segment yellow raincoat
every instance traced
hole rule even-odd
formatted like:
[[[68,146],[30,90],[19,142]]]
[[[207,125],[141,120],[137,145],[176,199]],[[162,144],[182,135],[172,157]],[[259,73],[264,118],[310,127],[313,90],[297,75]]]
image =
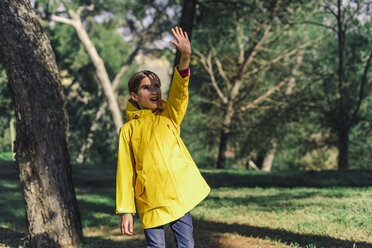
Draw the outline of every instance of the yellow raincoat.
[[[128,101],[126,111],[127,121],[121,128],[119,138],[116,191],[116,213],[136,213],[136,207],[144,229],[151,228],[166,224],[180,218],[186,213],[192,209],[206,197],[211,190],[203,178],[180,137],[180,125],[185,114],[188,102],[188,88],[189,76],[182,78],[176,68],[169,93],[168,103],[162,99],[162,107],[153,112],[149,109],[139,110]]]

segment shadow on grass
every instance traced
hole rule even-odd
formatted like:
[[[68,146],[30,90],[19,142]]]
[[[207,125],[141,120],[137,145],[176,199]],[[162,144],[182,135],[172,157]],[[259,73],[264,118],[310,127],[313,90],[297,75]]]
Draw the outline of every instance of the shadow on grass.
[[[98,237],[88,237],[90,238],[85,238],[86,243],[87,244],[82,247],[85,248],[121,248],[126,247],[135,248],[146,247],[146,243],[144,239],[128,239],[124,241],[117,241],[105,239]]]
[[[28,235],[24,233],[15,231],[11,229],[0,227],[0,237],[1,237],[0,241],[0,245],[4,245],[8,246],[12,248],[25,247],[28,242]]]
[[[213,238],[214,236],[210,233],[226,233],[237,234],[242,236],[255,238],[275,240],[288,245],[293,244],[297,244],[303,247],[310,245],[315,245],[316,247],[337,248],[349,248],[353,247],[362,248],[371,248],[372,244],[364,242],[355,242],[347,240],[343,240],[326,236],[307,234],[299,234],[290,232],[283,230],[266,228],[240,224],[235,223],[231,224],[210,221],[200,220],[194,220],[194,228],[199,231],[195,233],[196,238],[201,242],[212,245],[209,247],[222,248],[227,248],[219,243]]]
[[[214,188],[225,187],[286,187],[290,188],[297,187],[313,187],[317,188],[334,187],[367,187],[372,186],[372,170],[360,170],[338,171],[291,171],[269,172],[244,171],[240,170],[239,171],[227,170],[210,170],[212,171],[204,170],[202,174],[210,186]]]
[[[353,247],[362,248],[368,248],[372,247],[372,244],[364,242],[355,242],[347,240],[343,240],[325,236],[306,234],[298,234],[278,229],[274,229],[238,224],[231,224],[194,219],[194,229],[195,247],[204,248],[227,248],[230,246],[219,239],[224,239],[215,234],[224,234],[228,233],[233,234],[237,234],[241,236],[257,239],[268,240],[266,239],[275,240],[286,245],[295,244],[304,247],[311,245],[318,247],[337,248],[349,248]],[[117,241],[100,237],[84,237],[86,244],[81,246],[83,248],[116,248],[129,247],[134,248],[145,247],[145,241],[144,237],[138,238],[132,238],[128,237],[126,240]],[[0,227],[1,244],[4,244],[12,248],[27,247],[27,235],[23,233]],[[173,238],[171,233],[167,232],[167,247],[171,248],[175,247],[174,242],[169,241]]]
[[[229,207],[235,206],[237,209],[240,206],[260,206],[260,211],[265,211],[272,212],[273,210],[278,211],[284,210],[288,211],[292,209],[295,210],[299,208],[303,208],[311,206],[319,206],[319,203],[309,203],[309,202],[301,204],[297,202],[293,202],[294,200],[307,199],[321,194],[315,192],[313,193],[307,193],[299,192],[302,194],[284,193],[279,193],[274,195],[264,196],[253,196],[235,197],[231,197],[225,196],[221,198],[217,196],[208,196],[205,201],[201,202],[199,206],[204,204],[208,205],[205,207],[211,207],[216,208],[224,206]],[[324,195],[324,198],[328,197],[327,195]],[[331,197],[335,197],[333,194]]]

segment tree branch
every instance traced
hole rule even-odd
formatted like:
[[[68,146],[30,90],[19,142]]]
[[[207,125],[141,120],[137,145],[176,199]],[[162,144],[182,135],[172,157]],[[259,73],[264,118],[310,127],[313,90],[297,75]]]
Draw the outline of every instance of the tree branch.
[[[93,11],[94,9],[94,4],[90,4],[89,6],[80,6],[77,11],[77,13],[80,17],[82,11],[85,10]]]
[[[306,24],[311,24],[327,28],[327,29],[331,29],[332,31],[337,32],[337,31],[334,27],[330,26],[324,24],[311,21],[302,21],[304,22],[300,22]]]
[[[351,20],[353,20],[355,15],[358,14],[359,14],[359,12],[361,9],[362,5],[360,5],[359,1],[356,1],[357,7],[355,11],[354,12],[350,11],[351,12],[349,17],[346,20],[345,18],[344,25],[347,26],[347,23]]]
[[[238,63],[240,65],[242,65],[244,61],[244,45],[242,41],[241,40],[242,36],[244,39],[244,36],[240,23],[242,20],[240,19],[237,24],[237,29],[239,33],[238,37],[237,38],[239,50],[239,54]]]
[[[243,78],[247,78],[249,76],[259,71],[262,71],[263,69],[267,70],[268,69],[274,64],[286,57],[289,57],[293,55],[299,51],[299,50],[304,48],[310,45],[310,42],[308,42],[284,54],[278,56],[272,60],[270,62],[260,66],[261,67],[256,68],[251,71],[247,72],[243,77]]]
[[[324,2],[327,4],[323,5],[322,6],[329,10],[332,15],[337,18],[337,16],[336,12],[333,11],[329,5],[331,4],[329,2],[325,0]]]
[[[248,104],[240,109],[242,111],[247,111],[245,110],[256,108],[258,104],[259,104],[269,97],[270,96],[276,91],[286,84],[289,81],[290,77],[286,77],[288,78],[283,79],[278,85],[270,89],[265,93],[256,99],[252,102]]]
[[[224,71],[222,67],[222,65],[220,61],[216,56],[215,58],[215,62],[217,66],[219,73],[224,80],[227,86],[227,89],[229,93],[231,90],[231,85],[230,81],[227,77],[225,72]]]
[[[302,63],[303,56],[303,52],[301,52],[299,56],[297,58],[295,62],[295,66],[292,68],[290,76],[285,78],[276,86],[270,89],[264,94],[245,106],[240,109],[242,111],[255,108],[262,102],[266,99],[270,97],[274,92],[278,90],[289,82],[288,85],[293,88],[295,83],[295,79],[296,77],[299,73],[297,69]],[[287,90],[286,94],[288,95],[292,93],[292,89],[291,88],[289,93],[288,91],[288,87]]]
[[[354,111],[350,120],[350,124],[353,122],[360,108],[362,100],[363,100],[363,94],[364,86],[366,85],[367,81],[367,74],[371,63],[372,57],[372,49],[369,56],[369,57],[367,60],[366,65],[364,69],[363,76],[362,74],[361,84],[360,88],[359,97],[358,103],[356,108]]]
[[[59,16],[57,16],[53,15],[51,18],[53,21],[62,23],[67,24],[72,26],[74,25],[74,21],[71,19]]]
[[[270,31],[272,24],[270,23],[266,28],[264,32],[264,34],[261,38],[259,42],[255,45],[252,51],[245,62],[243,67],[240,73],[240,78],[242,78],[246,71],[248,67],[252,62],[254,57],[255,56],[262,45],[263,42],[267,37]],[[235,84],[234,87],[235,89]]]
[[[102,59],[99,55],[84,26],[82,22],[79,14],[68,8],[67,3],[64,1],[65,6],[71,18],[72,19],[66,22],[66,19],[64,19],[64,23],[71,25],[75,28],[77,34],[85,49],[92,61],[96,69],[96,74],[107,98],[108,102],[108,106],[112,114],[114,123],[116,128],[116,133],[118,134],[123,122],[121,112],[119,108],[118,103],[109,78],[104,64]],[[59,20],[63,19],[57,18]]]
[[[219,97],[222,101],[225,104],[229,103],[228,102],[227,98],[225,97],[220,89],[217,84],[213,71],[213,69],[211,61],[211,53],[209,53],[208,58],[207,60],[204,55],[196,49],[194,49],[195,53],[200,57],[200,60],[203,65],[205,69],[208,73],[211,79],[211,82]]]

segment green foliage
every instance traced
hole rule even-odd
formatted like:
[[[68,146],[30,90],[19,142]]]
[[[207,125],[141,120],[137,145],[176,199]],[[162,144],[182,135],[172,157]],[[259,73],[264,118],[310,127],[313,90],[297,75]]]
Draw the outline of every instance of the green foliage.
[[[171,1],[167,4],[145,1],[95,1],[73,1],[67,2],[67,8],[77,11],[79,7],[94,4],[94,10],[82,10],[81,18],[90,38],[103,61],[110,80],[113,81],[116,76],[131,54],[136,48],[143,49],[149,48],[154,49],[152,42],[158,40],[174,20],[169,19],[167,11],[178,6],[178,1]],[[97,78],[95,67],[78,37],[75,30],[69,25],[58,23],[50,23],[46,27],[55,53],[58,66],[60,70],[66,98],[66,105],[69,115],[70,128],[69,137],[69,147],[72,161],[74,161],[80,152],[82,146],[86,144],[88,135],[98,109],[106,100]],[[110,111],[107,109],[105,114],[100,118],[98,128],[93,135],[94,142],[86,155],[86,162],[113,162],[117,149],[115,130]],[[121,80],[118,89],[118,102],[123,113],[126,102],[125,98],[127,94],[127,82],[129,78],[139,67],[132,61]],[[58,8],[59,4],[48,4],[48,1],[41,1],[35,7],[47,21],[53,13],[60,15],[64,10]],[[151,27],[146,33],[141,33],[147,25]]]
[[[202,106],[198,105],[200,102],[200,97],[193,89],[194,82],[191,78],[189,105],[181,126],[181,137],[198,166],[202,168],[213,168],[214,166],[213,161],[215,161],[217,157],[216,157],[218,145],[217,139],[219,134],[218,124],[215,120],[209,117],[210,112],[207,112],[208,106],[207,104]]]
[[[259,162],[275,141],[277,145],[274,162],[273,170],[294,169],[316,170],[337,168],[338,146],[338,130],[346,123],[340,116],[339,91],[337,83],[338,55],[337,35],[334,30],[324,27],[336,25],[335,19],[324,6],[324,1],[280,1],[266,42],[258,52],[248,70],[252,71],[273,61],[276,57],[289,52],[304,44],[308,44],[291,57],[286,57],[270,65],[269,69],[259,70],[243,80],[238,98],[234,104],[237,112],[230,128],[227,166],[245,168],[249,159]],[[216,57],[220,60],[228,79],[233,82],[242,66],[238,63],[240,54],[239,46],[243,46],[245,58],[249,55],[253,48],[259,41],[272,17],[271,12],[276,1],[247,1],[226,2],[200,1],[199,12],[193,32],[193,47],[206,56],[210,54],[217,85],[225,96],[228,96],[228,89],[215,64]],[[200,122],[185,122],[184,132],[191,133],[195,130],[208,132],[202,140],[207,140],[206,150],[215,152],[210,156],[209,167],[213,166],[216,159],[219,142],[219,131],[222,126],[223,115],[226,110],[210,81],[210,77],[196,57],[192,64],[192,78],[196,83],[190,85],[200,97],[191,98],[190,102],[193,106]],[[350,14],[355,10],[345,3],[345,20],[349,22],[346,30],[345,51],[345,75],[347,79],[344,87],[346,107],[350,117],[359,101],[361,79],[366,62],[371,49],[371,23],[368,18]],[[371,138],[371,122],[367,110],[370,105],[371,81],[369,79],[362,92],[363,99],[360,110],[356,115],[350,135],[350,168],[370,168],[370,146],[367,141]],[[244,112],[238,112],[240,108],[254,101],[284,80],[292,76],[294,80],[291,87],[289,82],[255,107]],[[197,136],[186,137],[185,143],[194,144],[199,140]],[[191,146],[191,152],[198,164],[204,165],[204,159],[199,160]],[[370,68],[367,78],[372,77]],[[334,2],[328,1],[331,5],[335,8]],[[220,25],[215,25],[218,18]],[[301,57],[301,62],[295,57]]]
[[[367,59],[372,50],[370,30],[371,30],[371,22],[363,14],[355,12],[356,10],[351,3],[346,3],[341,6],[343,14],[342,19],[343,26],[342,31],[345,38],[344,43],[340,43],[336,31],[338,30],[336,18],[329,12],[329,8],[318,12],[310,20],[317,23],[321,23],[321,20],[326,20],[328,27],[318,26],[312,28],[319,31],[323,38],[314,51],[309,64],[304,72],[306,76],[307,80],[311,80],[310,87],[304,91],[309,96],[304,102],[308,101],[308,104],[313,106],[311,115],[306,120],[320,124],[321,133],[328,133],[327,144],[331,150],[340,145],[339,136],[339,132],[349,125],[351,128],[349,136],[350,142],[350,168],[370,168],[370,156],[367,154],[370,147],[364,140],[371,139],[371,127],[367,112],[365,110],[366,106],[370,106],[371,88],[371,81],[367,79],[362,89],[362,76],[365,71]],[[339,73],[340,44],[344,44],[343,55],[343,67],[344,81],[342,89],[340,89]],[[335,9],[336,7],[335,2],[328,2],[327,5]],[[372,71],[370,67],[366,77],[370,79]],[[364,2],[358,1],[361,7]],[[360,110],[358,111],[359,102],[361,102]],[[369,12],[368,8],[363,11]],[[333,27],[332,31],[329,27]],[[358,122],[362,122],[360,126]]]
[[[11,151],[11,144],[10,123],[11,119],[14,115],[14,113],[10,90],[8,87],[7,79],[6,75],[5,70],[0,63],[0,96],[1,94],[0,103],[0,152],[7,152]]]
[[[268,63],[277,57],[305,44],[310,44],[293,56],[284,58],[273,64],[269,68],[250,75],[244,81],[239,89],[241,93],[235,103],[237,109],[250,103],[297,71],[291,95],[287,93],[288,85],[282,87],[255,108],[235,114],[231,127],[226,164],[228,168],[245,168],[249,159],[258,163],[275,142],[277,146],[272,170],[316,170],[337,168],[338,142],[337,132],[344,123],[340,118],[337,78],[338,62],[337,33],[323,25],[333,26],[337,23],[328,9],[320,6],[325,1],[264,1],[248,0],[220,1],[200,0],[198,4],[192,40],[192,47],[207,56],[210,52],[217,84],[225,95],[229,92],[215,64],[215,57],[220,60],[228,78],[233,82],[238,76],[238,72],[242,65],[238,63],[240,54],[239,43],[245,48],[245,59],[264,33],[268,23],[273,22],[267,41],[256,55],[248,70],[254,70]],[[74,0],[68,2],[68,7],[76,11],[79,7],[94,4],[94,10],[82,10],[81,17],[90,37],[104,61],[110,80],[114,78],[132,51],[139,45],[145,54],[155,55],[166,54],[172,62],[175,55],[167,49],[160,50],[154,41],[162,39],[169,28],[178,22],[181,11],[181,0],[160,1]],[[61,76],[69,115],[69,146],[72,162],[76,159],[87,138],[90,127],[100,106],[106,99],[100,86],[92,63],[74,29],[69,25],[50,22],[51,14],[68,16],[60,6],[60,1],[41,0],[33,2],[35,8],[42,18],[54,51]],[[188,110],[182,125],[182,137],[199,167],[213,168],[217,159],[221,127],[226,109],[210,83],[210,79],[194,51],[191,63],[190,97]],[[372,49],[371,20],[352,14],[354,10],[345,2],[343,11],[348,24],[345,35],[345,86],[348,114],[352,114],[359,100],[361,78],[369,53]],[[372,126],[370,111],[372,103],[371,69],[368,70],[366,84],[362,93],[363,100],[350,131],[350,169],[370,169],[372,160],[371,150]],[[117,139],[109,110],[101,118],[93,137],[94,142],[87,155],[86,163],[115,162]],[[11,98],[4,69],[0,68],[0,152],[9,152],[11,148],[9,123],[14,114]],[[127,89],[126,83],[130,75],[138,69],[137,65],[132,63],[119,84],[118,99],[122,112],[126,103]],[[142,32],[147,25],[152,25],[150,30],[142,36]],[[302,62],[298,63],[294,56],[302,56]],[[334,9],[336,1],[327,1]],[[354,5],[364,1],[353,1]]]
[[[106,100],[96,76],[96,70],[90,58],[86,52],[74,29],[70,25],[57,23],[52,26],[48,26],[48,31],[52,46],[56,54],[56,59],[60,70],[66,98],[66,105],[69,115],[70,130],[69,133],[69,146],[71,158],[74,161],[79,153],[81,148],[86,142],[90,128],[93,123],[96,113],[101,105]],[[93,18],[87,18],[86,27],[88,33],[104,63],[110,79],[113,80],[127,59],[132,48],[123,39],[116,31],[116,26],[115,21],[109,21],[101,23],[97,23]],[[114,157],[112,155],[116,148],[116,140],[115,129],[112,124],[111,113],[107,110],[103,117],[101,117],[99,128],[95,132],[94,144],[86,155],[88,158],[87,162],[98,161],[113,161]],[[126,91],[126,82],[133,71],[136,70],[136,66],[133,62],[122,78],[118,88],[119,93]]]
[[[229,128],[229,141],[228,152],[231,154],[227,162],[232,166],[244,167],[249,156],[253,161],[269,150],[273,141],[280,142],[287,134],[283,125],[298,118],[293,110],[293,104],[299,101],[298,90],[291,94],[286,94],[286,86],[282,87],[259,105],[251,110],[241,111],[240,109],[257,99],[291,75],[297,62],[293,57],[288,56],[276,61],[277,57],[284,55],[306,43],[313,34],[308,34],[305,26],[296,25],[301,19],[303,14],[310,13],[315,9],[313,2],[305,1],[300,4],[289,1],[283,1],[277,6],[275,2],[243,1],[215,2],[201,1],[195,27],[193,31],[193,47],[206,56],[210,55],[212,64],[218,59],[221,63],[227,78],[232,85],[240,76],[240,71],[245,63],[239,62],[242,48],[244,52],[245,62],[252,52],[257,52],[248,68],[248,72],[253,72],[247,77],[243,77],[238,96],[234,104],[236,113]],[[196,61],[193,65],[192,77],[199,84],[191,85],[199,95],[199,102],[192,100],[191,103],[197,105],[208,119],[204,128],[198,127],[199,130],[207,130],[209,139],[218,147],[223,118],[226,113],[226,105],[221,103],[219,97],[211,83],[211,79],[201,63]],[[213,65],[214,75],[217,84],[226,98],[231,92],[216,65]],[[264,34],[268,36],[263,41],[259,50],[254,51],[255,46],[259,43]],[[215,19],[218,18],[223,25],[216,25]],[[191,131],[197,127],[188,127]]]

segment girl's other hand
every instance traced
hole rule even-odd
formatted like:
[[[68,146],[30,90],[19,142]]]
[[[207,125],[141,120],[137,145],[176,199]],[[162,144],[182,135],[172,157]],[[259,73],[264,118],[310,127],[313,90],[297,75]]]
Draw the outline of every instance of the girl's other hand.
[[[171,30],[175,39],[177,40],[177,42],[173,41],[170,41],[170,43],[174,45],[179,51],[182,55],[191,55],[191,46],[187,33],[183,31],[181,27],[176,26],[176,27]]]
[[[133,218],[132,214],[125,214],[127,215],[122,215],[120,226],[121,232],[123,234],[130,236],[133,234]]]

